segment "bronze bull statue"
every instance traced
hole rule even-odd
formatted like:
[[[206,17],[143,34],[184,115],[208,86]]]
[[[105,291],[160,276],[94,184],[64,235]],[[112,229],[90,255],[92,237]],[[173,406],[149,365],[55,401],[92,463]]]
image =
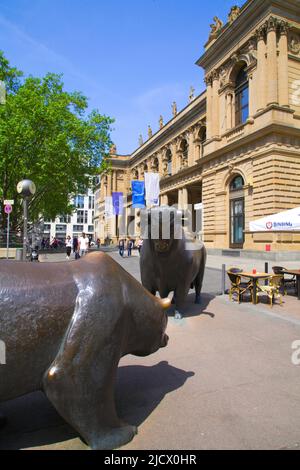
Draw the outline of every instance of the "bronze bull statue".
[[[127,354],[146,356],[167,345],[168,338],[165,332],[168,319],[164,310],[170,306],[169,299],[161,300],[151,295],[129,274],[108,256],[102,253],[92,253],[79,261],[70,263],[32,263],[0,261],[0,339],[6,348],[6,365],[0,365],[0,403],[37,390],[43,390],[60,415],[77,430],[92,449],[111,449],[119,447],[130,441],[136,433],[136,427],[121,422],[116,413],[114,397],[114,385],[118,363],[121,357]]]
[[[167,206],[147,210],[144,216],[144,225],[142,229],[145,237],[141,251],[140,264],[141,278],[143,286],[154,295],[158,291],[161,297],[166,298],[170,292],[174,292],[173,302],[176,308],[175,313],[175,318],[182,319],[184,305],[186,298],[191,287],[195,287],[196,296],[195,301],[198,305],[201,301],[200,297],[202,286],[206,261],[206,248],[202,242],[194,239],[182,228],[181,219],[182,214],[175,209]],[[163,232],[167,232],[168,238]]]

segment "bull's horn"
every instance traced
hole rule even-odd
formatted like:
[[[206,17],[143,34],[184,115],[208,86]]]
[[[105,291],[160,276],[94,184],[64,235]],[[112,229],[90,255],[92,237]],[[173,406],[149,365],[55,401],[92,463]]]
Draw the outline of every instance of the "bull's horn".
[[[168,298],[163,298],[165,299],[161,299],[160,301],[163,308],[164,309],[166,310],[170,308],[171,304],[171,300]]]

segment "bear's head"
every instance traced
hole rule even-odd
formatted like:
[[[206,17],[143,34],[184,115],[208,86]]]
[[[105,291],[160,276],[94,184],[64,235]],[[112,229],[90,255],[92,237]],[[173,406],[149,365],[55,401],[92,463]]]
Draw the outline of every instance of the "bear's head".
[[[166,332],[168,317],[165,311],[171,306],[171,300],[167,298],[163,299],[154,296],[143,288],[144,294],[140,304],[137,303],[133,313],[134,326],[132,330],[131,341],[130,353],[137,356],[146,356],[155,352],[159,349],[167,346],[169,338]]]

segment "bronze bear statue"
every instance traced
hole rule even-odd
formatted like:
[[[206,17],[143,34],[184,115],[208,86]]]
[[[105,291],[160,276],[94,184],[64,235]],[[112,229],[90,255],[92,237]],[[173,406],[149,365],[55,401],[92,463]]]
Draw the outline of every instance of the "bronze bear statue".
[[[129,274],[109,256],[99,252],[90,254],[77,262],[61,263],[33,263],[0,261],[0,339],[6,348],[6,365],[0,364],[0,403],[37,390],[43,390],[60,415],[77,430],[92,449],[114,449],[130,441],[136,433],[136,428],[121,421],[117,415],[114,398],[114,385],[119,359],[127,354],[146,356],[167,345],[168,337],[165,332],[167,324],[167,316],[164,310],[171,304],[168,299],[162,300],[151,295]]]
[[[156,208],[148,209],[143,215],[142,228],[144,239],[140,259],[140,267],[142,284],[146,289],[154,295],[158,291],[161,297],[166,298],[170,292],[174,292],[173,303],[175,303],[175,318],[181,319],[184,314],[184,304],[190,288],[195,287],[195,303],[201,303],[200,296],[201,292],[207,255],[205,246],[203,242],[194,239],[189,232],[184,230],[182,226],[182,213],[174,208],[167,206],[162,206]]]

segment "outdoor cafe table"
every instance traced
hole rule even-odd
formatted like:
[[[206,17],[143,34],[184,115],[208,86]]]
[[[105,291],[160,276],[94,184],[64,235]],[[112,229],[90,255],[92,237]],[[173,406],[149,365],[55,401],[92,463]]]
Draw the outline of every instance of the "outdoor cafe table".
[[[271,275],[267,273],[255,272],[257,273],[249,272],[238,272],[239,276],[251,279],[253,282],[253,304],[255,304],[257,303],[256,299],[257,289],[257,281],[260,279],[266,279],[271,277],[273,275]]]
[[[284,271],[283,271],[285,274],[296,275],[297,283],[297,292],[298,300],[300,300],[300,270],[290,270],[284,269]]]

